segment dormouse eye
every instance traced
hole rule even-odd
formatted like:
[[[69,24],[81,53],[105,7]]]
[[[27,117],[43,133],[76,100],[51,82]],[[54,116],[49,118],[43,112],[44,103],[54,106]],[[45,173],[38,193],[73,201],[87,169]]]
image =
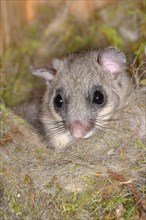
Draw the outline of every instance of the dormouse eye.
[[[55,96],[57,97],[54,98],[54,106],[59,109],[62,108],[63,104],[63,99],[61,95],[59,94]]]
[[[93,103],[99,105],[103,105],[105,101],[105,98],[103,93],[101,92],[103,91],[97,90],[96,90],[93,95]]]

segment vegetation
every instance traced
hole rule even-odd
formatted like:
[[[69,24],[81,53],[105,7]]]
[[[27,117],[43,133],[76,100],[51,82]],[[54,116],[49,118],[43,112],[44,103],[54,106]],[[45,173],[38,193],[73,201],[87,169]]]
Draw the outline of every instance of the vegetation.
[[[2,74],[1,85],[2,83],[1,95],[5,103],[10,106],[15,106],[21,102],[25,101],[31,98],[37,89],[43,90],[43,85],[33,78],[29,71],[29,66],[33,64],[37,66],[44,65],[51,60],[52,57],[59,57],[67,53],[92,48],[99,48],[111,45],[121,48],[130,54],[131,52],[131,64],[133,61],[135,56],[137,56],[136,64],[135,68],[144,62],[143,58],[145,42],[145,30],[144,26],[145,22],[144,5],[144,1],[137,6],[130,4],[125,8],[122,4],[118,6],[116,5],[113,7],[119,7],[116,11],[122,10],[126,10],[131,17],[136,15],[139,20],[135,28],[140,26],[140,30],[139,37],[133,41],[126,40],[120,33],[119,25],[124,25],[119,22],[116,25],[112,24],[115,15],[117,16],[115,10],[111,6],[106,9],[107,17],[109,16],[111,20],[111,26],[103,20],[106,19],[97,11],[98,16],[84,24],[77,22],[73,17],[66,17],[61,24],[61,29],[57,26],[55,32],[50,32],[48,31],[53,22],[54,17],[57,16],[58,10],[41,6],[40,10],[38,20],[28,27],[23,30],[21,35],[18,39],[17,43],[7,50],[2,58],[2,64],[1,68]],[[144,70],[144,66],[142,64],[141,69],[142,74]],[[133,35],[135,34],[136,30],[130,30]],[[49,50],[53,42],[53,49]],[[142,83],[145,84],[145,80],[142,78]],[[126,32],[129,27],[127,29],[123,26]],[[47,25],[49,21],[51,25]],[[124,18],[126,23],[126,17]],[[44,51],[42,52],[42,47]]]
[[[132,165],[127,164],[128,172],[126,169],[122,172],[108,172],[104,176],[104,169],[101,168],[102,172],[96,172],[100,169],[92,159],[85,161],[86,158],[79,158],[80,152],[75,153],[72,149],[71,154],[65,151],[61,154],[54,154],[51,150],[46,149],[46,145],[42,140],[25,121],[6,108],[9,107],[15,107],[20,104],[41,96],[44,90],[44,83],[34,78],[29,72],[29,66],[33,65],[37,66],[44,65],[54,57],[59,57],[68,53],[80,50],[105,47],[111,45],[119,47],[130,56],[129,63],[133,63],[131,73],[133,77],[141,76],[139,84],[146,85],[143,54],[145,43],[145,1],[138,1],[138,5],[131,3],[124,4],[120,3],[97,12],[94,18],[85,23],[81,23],[75,20],[75,18],[66,16],[61,22],[58,16],[58,9],[43,7],[39,9],[38,18],[34,23],[24,29],[21,36],[18,39],[17,43],[7,50],[2,58],[1,67],[2,76],[1,81],[2,87],[0,94],[2,98],[1,111],[1,141],[0,141],[2,157],[1,172],[3,175],[3,182],[0,188],[0,193],[3,197],[3,208],[0,212],[2,219],[29,220],[34,219],[38,220],[49,219],[82,220],[82,219],[111,220],[142,220],[142,205],[139,200],[146,195],[146,187],[141,181],[145,179],[144,173],[145,163],[145,145],[136,134],[134,138],[132,133],[127,127],[123,129],[123,134],[130,134],[130,140],[119,157],[125,165],[126,148],[133,149],[135,146],[140,151],[138,159],[134,161]],[[81,182],[84,187],[80,189],[80,185],[73,190],[68,190],[66,181],[70,178],[74,180],[76,176],[73,175],[78,171],[78,175],[77,184]],[[132,178],[140,178],[137,173],[140,172],[141,177],[139,186],[137,183],[131,184],[131,179],[126,172],[136,173]],[[116,141],[109,141],[108,147],[115,146],[116,149],[122,145],[120,141],[124,139],[119,136]],[[84,171],[84,165],[90,161],[94,163],[89,164],[95,168]],[[99,138],[97,146],[104,146]],[[132,20],[137,15],[137,24]],[[49,28],[56,25],[53,31]],[[78,155],[79,163],[75,162]],[[131,41],[130,35],[135,36]],[[71,189],[74,187],[73,181]],[[122,18],[118,15],[123,14]],[[81,177],[80,172],[84,174]],[[115,23],[115,16],[117,20]]]

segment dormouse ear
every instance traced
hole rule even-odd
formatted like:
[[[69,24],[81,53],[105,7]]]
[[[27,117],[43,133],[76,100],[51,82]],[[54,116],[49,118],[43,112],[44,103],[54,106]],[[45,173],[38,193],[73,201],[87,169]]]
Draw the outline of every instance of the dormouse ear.
[[[105,72],[110,72],[115,79],[117,75],[122,72],[125,71],[127,62],[126,59],[126,58],[123,52],[122,52],[116,48],[112,47],[107,47],[109,48],[106,48],[100,51],[98,55],[98,62],[103,68],[103,70],[107,71]]]
[[[55,75],[57,70],[52,67],[52,65],[48,65],[50,66],[46,66],[41,68],[36,68],[32,66],[30,68],[31,73],[36,76],[41,77],[45,79],[47,83],[50,81],[52,81]]]
[[[44,67],[38,68],[36,68],[32,66],[30,68],[31,73],[36,76],[41,77],[45,79],[47,84],[51,81],[52,81],[57,72],[57,70],[61,64],[61,60],[57,59],[54,59],[52,63],[53,64],[50,64]]]

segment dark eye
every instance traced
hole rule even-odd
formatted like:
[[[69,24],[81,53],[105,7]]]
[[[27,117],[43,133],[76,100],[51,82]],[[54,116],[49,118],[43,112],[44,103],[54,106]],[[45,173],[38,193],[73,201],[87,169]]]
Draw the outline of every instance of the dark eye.
[[[63,99],[61,95],[59,94],[55,96],[57,97],[54,98],[54,106],[59,109],[62,108],[63,104]]]
[[[96,90],[93,95],[93,103],[98,104],[96,105],[100,105],[104,104],[105,99],[103,94],[100,90]]]

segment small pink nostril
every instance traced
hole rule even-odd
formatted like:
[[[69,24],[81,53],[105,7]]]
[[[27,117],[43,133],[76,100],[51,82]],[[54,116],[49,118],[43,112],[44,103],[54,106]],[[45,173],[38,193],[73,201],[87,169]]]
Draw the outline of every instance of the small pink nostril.
[[[70,131],[73,137],[78,138],[83,138],[87,133],[88,131],[89,133],[90,128],[90,124],[86,122],[85,124],[85,122],[77,121],[73,121],[72,123],[71,121],[69,128],[70,126]]]

